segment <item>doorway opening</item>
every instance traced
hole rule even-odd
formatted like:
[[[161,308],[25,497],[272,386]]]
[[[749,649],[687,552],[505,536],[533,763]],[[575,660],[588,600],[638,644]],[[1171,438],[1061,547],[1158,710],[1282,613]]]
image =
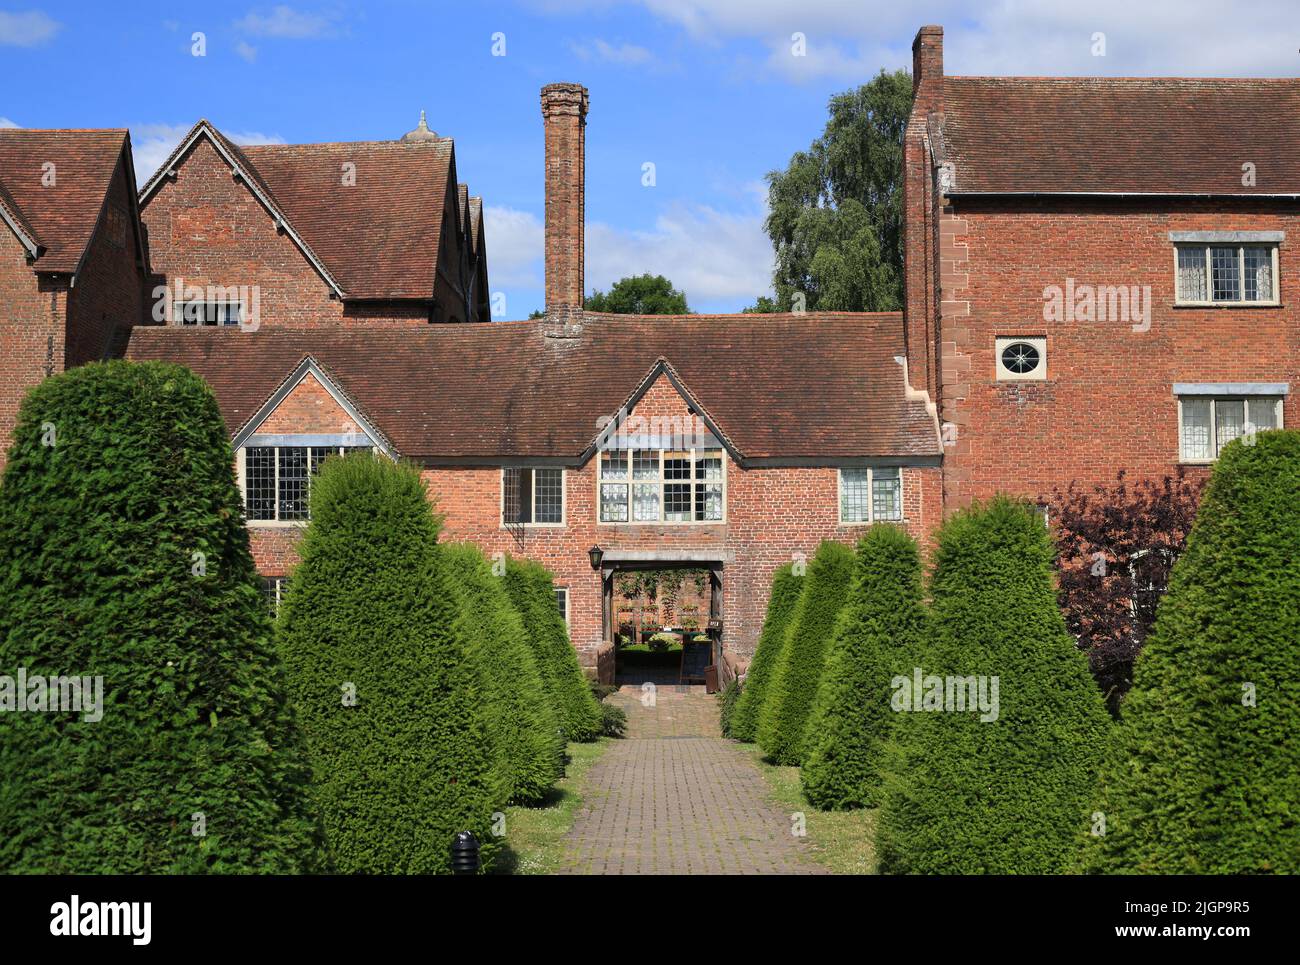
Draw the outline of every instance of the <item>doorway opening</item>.
[[[604,568],[605,636],[614,646],[616,685],[683,685],[707,683],[721,651],[722,616],[721,609],[721,564],[707,561],[628,560],[613,562]]]

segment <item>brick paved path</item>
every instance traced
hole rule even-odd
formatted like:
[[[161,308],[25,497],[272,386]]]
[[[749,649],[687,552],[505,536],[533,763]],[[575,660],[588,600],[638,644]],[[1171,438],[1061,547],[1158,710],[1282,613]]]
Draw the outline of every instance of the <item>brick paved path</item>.
[[[628,712],[628,738],[613,742],[585,777],[583,805],[567,838],[567,874],[819,873],[824,870],[807,857],[803,841],[791,835],[791,819],[768,801],[768,786],[745,751],[719,736],[717,699],[699,687],[657,687],[653,708],[644,706],[641,687],[625,686],[608,699]]]

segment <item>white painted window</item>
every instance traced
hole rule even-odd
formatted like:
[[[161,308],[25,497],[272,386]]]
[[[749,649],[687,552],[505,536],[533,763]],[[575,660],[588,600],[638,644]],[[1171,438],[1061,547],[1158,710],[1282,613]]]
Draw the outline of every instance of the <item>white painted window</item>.
[[[242,449],[241,484],[247,520],[259,522],[297,522],[309,519],[308,497],[310,481],[319,471],[325,459],[330,456],[360,450],[370,450],[369,446],[249,446]]]
[[[175,323],[184,326],[239,326],[243,318],[243,307],[239,301],[194,301],[176,301],[173,305],[173,319]]]
[[[1179,406],[1180,460],[1186,462],[1206,463],[1217,459],[1224,446],[1243,435],[1278,428],[1282,426],[1282,398],[1275,396],[1197,396],[1180,396]]]
[[[276,617],[288,582],[287,578],[278,576],[261,576],[263,597],[272,619]]]
[[[1176,300],[1179,305],[1264,304],[1278,304],[1278,246],[1274,244],[1198,243],[1176,244]]]
[[[509,467],[502,470],[502,525],[562,525],[564,521],[564,470],[557,468]]]
[[[840,522],[848,524],[882,521],[899,521],[903,520],[901,473],[900,467],[877,467],[873,468],[843,468],[839,470],[839,488]]]
[[[569,623],[569,593],[568,588],[562,587],[554,587],[556,603],[559,611],[567,626]]]
[[[725,519],[725,458],[722,448],[702,448],[605,450],[601,452],[598,471],[599,521],[603,523],[699,523],[720,522]]]

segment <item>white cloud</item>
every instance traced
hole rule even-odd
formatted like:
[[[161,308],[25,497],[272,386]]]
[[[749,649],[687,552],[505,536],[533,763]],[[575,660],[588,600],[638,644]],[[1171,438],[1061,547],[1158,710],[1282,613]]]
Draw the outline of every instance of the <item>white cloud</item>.
[[[750,304],[760,294],[769,293],[774,252],[762,226],[764,214],[760,209],[741,214],[722,212],[711,207],[678,203],[668,207],[648,230],[624,229],[597,221],[586,224],[586,288],[606,290],[622,277],[647,273],[664,275],[685,293],[692,308],[710,307],[711,303],[723,302],[735,306]],[[494,291],[540,293],[544,286],[544,230],[540,218],[529,212],[487,205],[485,211],[490,281]],[[533,306],[508,305],[506,317],[520,318]],[[756,186],[752,195],[757,198],[761,188]]]
[[[33,10],[20,13],[15,13],[0,11],[0,44],[26,47],[37,46],[53,38],[63,26],[41,11]]]
[[[138,182],[143,185],[169,156],[193,125],[176,125],[161,123],[151,123],[131,127],[131,137],[135,166]],[[223,129],[223,133],[237,144],[245,145],[286,143],[282,137],[254,131],[237,132]]]
[[[654,63],[656,59],[654,54],[647,48],[629,43],[612,44],[600,38],[596,38],[587,43],[570,43],[570,49],[574,55],[584,62],[596,61],[626,66],[642,66]]]
[[[234,25],[237,29],[254,36],[287,39],[310,39],[326,36],[332,33],[339,18],[337,13],[309,13],[297,10],[286,5],[276,5],[268,15],[251,11]]]
[[[770,291],[774,252],[762,226],[763,212],[727,213],[708,206],[677,203],[665,209],[650,230],[627,230],[594,221],[586,226],[586,287],[606,290],[621,277],[646,273],[663,275],[685,293],[692,308],[718,301],[750,303],[758,295]]]
[[[502,206],[485,205],[484,212],[490,283],[494,290],[527,289],[540,289],[543,284],[544,231],[541,220],[533,213]],[[510,306],[506,317],[522,317],[514,306]]]
[[[235,52],[242,59],[249,63],[255,62],[257,54],[257,48],[241,40],[235,44]]]
[[[10,128],[8,129],[17,128],[21,126],[7,117],[0,116],[0,129]]]
[[[640,6],[664,22],[677,25],[698,43],[712,45],[735,39],[755,41],[767,49],[763,70],[794,80],[824,77],[863,82],[882,68],[911,67],[910,40],[923,23],[945,25],[945,67],[952,74],[1058,75],[1295,76],[1298,64],[1294,0],[1255,0],[1247,17],[1225,17],[1222,0],[1092,0],[1085,4],[1015,0],[993,0],[974,11],[966,0],[931,0],[919,11],[907,4],[870,4],[855,0],[590,0],[532,0],[537,10],[556,15],[586,14],[616,6]],[[797,31],[807,36],[808,54],[804,59],[790,56],[791,35]],[[1106,34],[1106,57],[1092,56],[1094,33]]]

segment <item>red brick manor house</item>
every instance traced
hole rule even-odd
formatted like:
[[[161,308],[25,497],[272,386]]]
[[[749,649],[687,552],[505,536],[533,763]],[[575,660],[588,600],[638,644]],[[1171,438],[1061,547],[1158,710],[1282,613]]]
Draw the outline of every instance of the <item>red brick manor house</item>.
[[[852,541],[876,521],[898,521],[924,540],[947,510],[1002,490],[1045,503],[1054,487],[1209,465],[1230,439],[1297,419],[1289,388],[1300,360],[1300,277],[1287,247],[1300,213],[1300,80],[962,78],[944,76],[941,27],[922,27],[914,43],[914,103],[904,142],[905,312],[616,317],[583,311],[586,89],[566,83],[544,87],[546,316],[538,321],[491,322],[482,205],[458,179],[453,141],[421,126],[397,141],[241,147],[201,120],[138,194],[127,132],[0,130],[0,433],[7,439],[26,387],[67,367],[114,356],[184,363],[211,383],[231,433],[255,556],[272,592],[293,567],[311,473],[330,452],[367,447],[421,466],[450,538],[541,561],[554,571],[576,648],[591,667],[611,641],[616,576],[638,568],[692,567],[711,573],[713,622],[730,654],[753,651],[773,568],[829,539]]]

